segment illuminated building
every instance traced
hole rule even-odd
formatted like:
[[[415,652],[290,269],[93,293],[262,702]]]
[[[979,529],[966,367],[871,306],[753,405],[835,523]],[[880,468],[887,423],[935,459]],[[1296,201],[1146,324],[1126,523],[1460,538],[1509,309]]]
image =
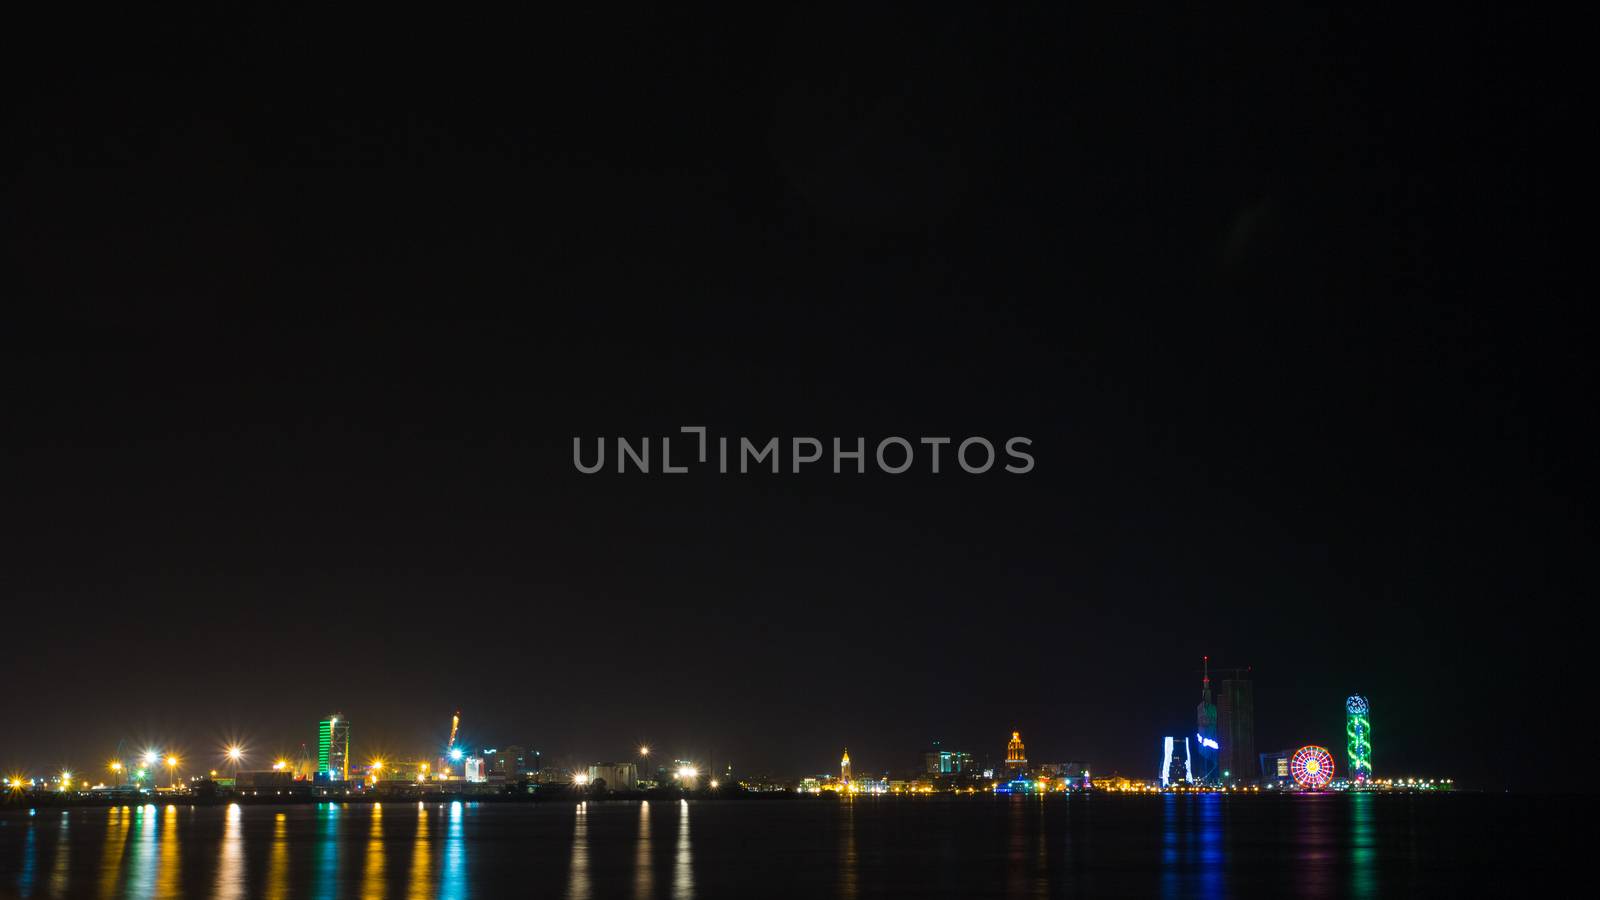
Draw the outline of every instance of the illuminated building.
[[[841,762],[841,773],[840,777],[841,781],[847,783],[851,781],[852,775],[851,763],[847,748],[845,748]]]
[[[1201,782],[1210,783],[1216,779],[1218,770],[1219,743],[1217,739],[1217,728],[1218,710],[1213,700],[1209,674],[1209,656],[1203,658],[1203,673],[1201,697],[1196,709],[1197,731],[1198,778]]]
[[[1303,789],[1319,790],[1325,787],[1331,782],[1334,775],[1334,763],[1332,755],[1325,748],[1315,745],[1308,745],[1297,750],[1290,759],[1289,768],[1296,785]]]
[[[1011,739],[1008,743],[1005,764],[1007,771],[1013,773],[1026,770],[1027,762],[1024,743],[1020,740],[1020,732],[1014,731]]]
[[[1287,750],[1274,752],[1267,752],[1259,754],[1260,773],[1263,783],[1277,782],[1284,785],[1291,780],[1289,762],[1293,751]]]
[[[1162,787],[1168,787],[1176,783],[1191,784],[1195,781],[1192,770],[1189,741],[1188,737],[1178,738],[1167,736],[1162,741],[1162,761],[1158,774],[1158,779]]]
[[[318,723],[317,775],[320,780],[348,781],[348,762],[350,723],[342,714],[336,712]]]
[[[1218,743],[1218,778],[1229,781],[1248,779],[1257,761],[1254,741],[1253,684],[1249,676],[1249,669],[1233,671],[1231,675],[1219,682],[1217,739]]]
[[[463,761],[464,780],[470,783],[484,783],[487,779],[487,774],[485,770],[484,759],[478,756],[468,756]]]
[[[637,765],[632,762],[591,763],[588,767],[587,773],[589,785],[614,790],[633,790],[637,785]]]
[[[946,774],[973,773],[976,769],[972,754],[960,751],[946,751],[938,749],[936,744],[935,749],[924,753],[924,772],[931,775]]]
[[[1364,696],[1357,694],[1349,697],[1346,702],[1347,720],[1347,748],[1349,763],[1349,776],[1351,780],[1364,785],[1372,779],[1370,734],[1369,703]]]

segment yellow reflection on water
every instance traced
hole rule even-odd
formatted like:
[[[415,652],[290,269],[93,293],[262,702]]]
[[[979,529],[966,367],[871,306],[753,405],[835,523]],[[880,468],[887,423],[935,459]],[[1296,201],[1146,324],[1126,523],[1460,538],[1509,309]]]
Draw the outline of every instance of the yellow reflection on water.
[[[840,896],[844,898],[854,898],[858,896],[857,862],[857,850],[854,823],[854,799],[849,799],[840,804],[842,818],[840,852]]]
[[[287,820],[285,812],[280,812],[275,815],[265,894],[266,900],[285,900],[287,896],[288,862]]]
[[[677,900],[690,900],[694,895],[694,884],[692,864],[692,850],[690,838],[689,807],[687,800],[680,800],[680,819],[674,867],[673,897]]]
[[[52,896],[66,896],[69,879],[70,845],[70,811],[63,809],[59,822],[55,853],[50,882]]]
[[[133,838],[127,895],[135,897],[149,897],[154,889],[156,845],[158,841],[156,828],[158,813],[157,807],[151,803],[137,808],[138,831]]]
[[[123,863],[123,857],[131,824],[132,809],[125,807],[111,807],[108,813],[106,843],[101,865],[100,897],[107,898],[115,896]]]
[[[410,891],[409,895],[412,900],[424,900],[433,896],[433,887],[431,875],[431,866],[432,852],[429,834],[429,815],[425,803],[419,801],[417,830],[414,843],[410,877]]]
[[[634,896],[640,900],[645,900],[653,895],[653,879],[650,822],[650,806],[648,801],[642,801],[640,809],[636,854]]]
[[[159,898],[176,898],[182,895],[179,877],[180,854],[177,830],[179,819],[178,810],[175,805],[170,804],[165,808],[159,836],[159,862],[154,897]]]
[[[241,825],[241,808],[236,802],[226,808],[225,825],[215,891],[216,898],[240,898],[244,897],[243,844]]]
[[[587,802],[582,802],[577,805],[575,818],[568,885],[566,896],[571,900],[586,900],[590,897],[591,887],[589,876],[588,842],[587,835]]]
[[[363,879],[362,895],[367,900],[378,900],[386,895],[384,880],[384,853],[381,803],[374,802],[371,807],[371,820]]]

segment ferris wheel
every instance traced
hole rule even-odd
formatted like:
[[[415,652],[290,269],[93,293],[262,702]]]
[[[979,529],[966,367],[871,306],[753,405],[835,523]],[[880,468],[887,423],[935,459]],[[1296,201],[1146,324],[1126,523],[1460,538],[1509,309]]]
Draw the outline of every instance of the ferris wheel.
[[[1318,789],[1326,787],[1332,780],[1334,773],[1334,763],[1331,753],[1321,746],[1310,745],[1301,748],[1294,753],[1290,760],[1290,772],[1296,784],[1301,788]]]

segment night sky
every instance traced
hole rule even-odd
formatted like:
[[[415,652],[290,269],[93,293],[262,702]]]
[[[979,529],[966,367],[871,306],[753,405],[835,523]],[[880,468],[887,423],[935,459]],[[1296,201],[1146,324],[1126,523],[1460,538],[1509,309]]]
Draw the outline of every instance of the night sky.
[[[1089,760],[1097,771],[1154,777],[1161,735],[1192,733],[1201,659],[1254,669],[1258,751],[1324,743],[1343,761],[1343,697],[1370,696],[1377,775],[1447,775],[1483,787],[1555,787],[1594,705],[1580,700],[1592,627],[1588,335],[1570,262],[1579,220],[1565,132],[1581,111],[1548,13],[1454,9],[1445,15],[1287,9],[1155,11],[1049,4],[1042,9],[746,12],[616,8],[502,19],[450,9],[288,20],[39,19],[6,34],[3,496],[0,770],[40,773],[152,744],[204,760],[237,736],[261,759],[314,741],[316,718],[337,708],[352,719],[356,758],[437,751],[457,708],[470,745],[530,744],[558,763],[630,757],[638,743],[750,774],[830,771],[847,744],[859,772],[910,768],[932,740],[999,761],[1015,728],[1037,761]],[[844,474],[579,474],[572,439],[664,437],[696,424],[728,437],[1031,437],[1032,473]]]

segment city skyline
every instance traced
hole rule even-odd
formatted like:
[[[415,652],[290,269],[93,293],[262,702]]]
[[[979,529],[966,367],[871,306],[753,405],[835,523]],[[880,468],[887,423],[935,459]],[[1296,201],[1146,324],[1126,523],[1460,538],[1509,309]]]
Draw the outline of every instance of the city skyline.
[[[580,771],[594,759],[610,758],[604,753],[576,751],[550,753],[531,743],[503,735],[484,735],[473,741],[474,731],[460,732],[461,710],[451,716],[447,740],[435,747],[366,747],[352,738],[353,722],[342,711],[320,718],[312,741],[291,752],[281,740],[270,753],[261,749],[256,741],[234,735],[216,748],[191,752],[180,742],[142,741],[135,750],[125,738],[103,766],[81,766],[63,760],[44,768],[46,772],[76,771],[88,778],[100,768],[110,768],[112,780],[125,779],[123,762],[141,759],[159,769],[162,760],[173,770],[179,761],[203,773],[219,765],[231,772],[291,769],[299,777],[336,781],[352,780],[351,773],[398,762],[426,767],[437,756],[437,772],[475,780],[465,767],[505,748],[519,754],[527,752],[551,764]],[[897,771],[943,772],[983,769],[998,778],[1032,769],[1020,731],[1014,728],[1000,753],[985,751],[983,742],[972,742],[978,753],[952,749],[961,744],[934,737],[913,753],[902,747],[890,750],[880,766],[876,761],[862,771],[886,773]],[[1207,743],[1207,703],[1204,698],[1197,713],[1199,723],[1193,744],[1179,737],[1186,781],[1201,783],[1251,782],[1265,773],[1265,753],[1259,767],[1252,744],[1248,755],[1221,753],[1223,763],[1205,764],[1208,755],[1218,754],[1216,742]],[[669,772],[675,759],[715,758],[715,750],[650,755],[651,740],[633,741],[639,755],[634,761],[642,774],[654,764]],[[1359,703],[1364,771],[1371,776],[1370,745],[1366,739],[1368,700],[1353,694],[1342,705],[1350,729]],[[749,770],[762,775],[794,776],[815,774],[815,770],[777,770],[756,760]],[[1130,770],[1085,760],[1107,776],[1144,777],[1136,766]],[[1210,698],[1210,659],[1202,658],[1202,697]],[[1236,680],[1248,681],[1249,670],[1234,670],[1225,690],[1237,691]],[[1050,765],[1084,755],[1050,749]],[[847,745],[840,767],[848,782],[852,764]],[[1351,731],[1351,776],[1355,776],[1356,732]],[[29,770],[11,767],[5,775],[11,780]],[[1172,759],[1172,738],[1167,736],[1167,759]]]

